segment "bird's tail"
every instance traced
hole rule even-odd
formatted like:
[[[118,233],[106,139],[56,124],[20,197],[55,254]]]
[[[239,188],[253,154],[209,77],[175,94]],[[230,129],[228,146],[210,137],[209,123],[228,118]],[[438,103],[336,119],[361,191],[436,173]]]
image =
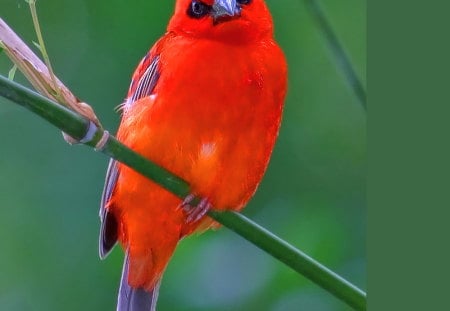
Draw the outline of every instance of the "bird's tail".
[[[159,280],[153,289],[154,290],[148,291],[142,288],[133,288],[128,284],[128,280],[129,260],[128,252],[126,252],[121,279],[118,297],[117,311],[155,311],[156,307],[160,284]]]

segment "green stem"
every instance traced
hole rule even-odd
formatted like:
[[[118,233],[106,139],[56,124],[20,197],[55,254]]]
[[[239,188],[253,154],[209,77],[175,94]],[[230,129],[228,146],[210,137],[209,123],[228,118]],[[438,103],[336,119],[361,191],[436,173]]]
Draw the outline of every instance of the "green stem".
[[[41,53],[49,72],[49,74],[53,83],[53,88],[57,94],[54,94],[58,101],[61,99],[60,89],[59,89],[48,54],[46,48],[45,44],[40,27],[38,16],[36,9],[36,0],[28,0],[29,5],[33,23],[36,32],[37,40],[38,38],[39,49]]]
[[[345,302],[356,310],[366,310],[366,293],[307,255],[252,221],[240,214],[232,212],[222,212],[212,211],[208,214],[216,220],[285,264],[331,293]]]
[[[319,4],[317,0],[305,0],[306,4],[309,9],[311,14],[324,36],[335,59],[337,64],[341,69],[350,86],[354,92],[357,98],[365,110],[367,110],[367,105],[366,92],[351,63],[348,57],[326,17],[324,12]]]
[[[356,287],[311,258],[242,215],[234,212],[226,212],[208,211],[209,216],[281,261],[348,304],[357,310],[365,310],[366,294]],[[84,139],[91,127],[95,126],[95,132],[91,140],[84,144],[94,148],[104,135],[104,131],[98,128],[90,121],[78,114],[0,75],[0,95],[32,111],[75,139],[79,140]],[[189,184],[185,181],[131,150],[110,135],[107,142],[100,151],[131,167],[181,198],[185,197],[190,193]]]

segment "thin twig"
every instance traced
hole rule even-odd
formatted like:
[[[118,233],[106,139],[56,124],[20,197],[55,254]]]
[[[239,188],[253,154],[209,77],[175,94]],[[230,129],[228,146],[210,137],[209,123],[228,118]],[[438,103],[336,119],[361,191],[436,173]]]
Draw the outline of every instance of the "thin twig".
[[[29,4],[30,9],[32,17],[33,24],[35,29],[36,35],[38,39],[39,49],[41,53],[45,63],[48,69],[51,79],[53,83],[53,87],[56,93],[53,95],[57,98],[57,102],[61,102],[63,100],[59,86],[57,82],[46,48],[41,31],[35,4],[37,0],[26,0]]]
[[[367,105],[366,92],[351,63],[348,57],[326,17],[324,12],[317,0],[305,0],[307,6],[318,27],[322,32],[326,40],[338,66],[340,67],[347,81],[354,92],[358,100],[366,111],[367,109]]]

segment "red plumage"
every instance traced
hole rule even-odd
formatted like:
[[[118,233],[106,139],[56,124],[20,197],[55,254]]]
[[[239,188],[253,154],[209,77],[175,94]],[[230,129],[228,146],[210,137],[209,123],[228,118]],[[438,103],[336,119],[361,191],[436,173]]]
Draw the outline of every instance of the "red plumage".
[[[117,136],[124,144],[189,182],[193,193],[208,200],[215,209],[241,210],[254,193],[266,169],[278,132],[286,89],[287,71],[284,55],[273,39],[273,29],[271,17],[263,0],[243,1],[219,0],[202,1],[178,0],[166,34],[154,45],[135,71],[127,99],[123,106],[123,115]],[[102,240],[118,239],[128,254],[128,285],[133,289],[140,288],[151,293],[159,280],[179,240],[199,227],[204,228],[213,223],[207,216],[194,222],[186,222],[186,211],[180,207],[181,200],[126,166],[114,163],[110,168],[103,199],[103,211]],[[193,5],[200,2],[208,12],[203,16],[192,16]],[[229,14],[219,14],[222,2],[235,5]],[[101,245],[101,253],[106,254],[113,244]],[[112,219],[108,225],[105,214]]]

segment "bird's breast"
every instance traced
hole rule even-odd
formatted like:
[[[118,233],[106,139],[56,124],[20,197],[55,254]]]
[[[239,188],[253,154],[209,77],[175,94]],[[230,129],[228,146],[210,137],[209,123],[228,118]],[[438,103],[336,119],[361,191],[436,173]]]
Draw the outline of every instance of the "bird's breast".
[[[260,47],[246,48],[221,44],[213,41],[201,41],[193,45],[184,40],[175,40],[162,49],[160,56],[159,78],[153,97],[134,103],[127,113],[127,117],[138,131],[122,136],[141,153],[190,182],[195,192],[210,198],[217,207],[242,206],[254,192],[266,168],[278,131],[284,94],[285,68],[272,64],[273,52],[265,45]],[[127,132],[125,119],[121,130]]]

